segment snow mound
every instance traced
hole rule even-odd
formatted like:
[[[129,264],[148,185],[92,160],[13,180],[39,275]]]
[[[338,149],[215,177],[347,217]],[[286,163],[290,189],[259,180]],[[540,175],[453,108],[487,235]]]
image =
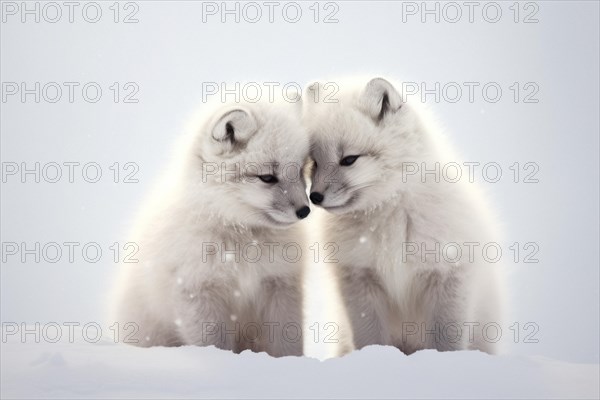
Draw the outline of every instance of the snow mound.
[[[599,369],[598,364],[573,364],[540,357],[492,356],[477,352],[451,352],[441,353],[431,350],[423,351],[407,356],[391,347],[371,346],[343,357],[324,361],[303,357],[287,357],[276,359],[262,353],[245,352],[238,355],[212,347],[140,348],[104,340],[97,342],[22,343],[10,337],[1,347],[1,398],[285,398],[337,398],[341,397],[366,398],[599,398]]]

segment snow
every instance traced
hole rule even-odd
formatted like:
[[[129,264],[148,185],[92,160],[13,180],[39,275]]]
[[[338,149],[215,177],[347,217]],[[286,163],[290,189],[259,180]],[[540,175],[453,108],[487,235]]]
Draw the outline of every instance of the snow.
[[[567,363],[540,356],[494,356],[472,351],[439,353],[433,350],[420,351],[408,357],[392,347],[371,346],[342,357],[322,361],[305,357],[272,358],[264,353],[245,352],[239,355],[212,347],[140,348],[124,344],[116,344],[106,337],[93,344],[75,338],[71,344],[66,338],[56,343],[35,343],[32,339],[23,343],[18,335],[12,335],[2,345],[1,398],[254,398],[316,397],[391,398],[599,398],[599,365]]]

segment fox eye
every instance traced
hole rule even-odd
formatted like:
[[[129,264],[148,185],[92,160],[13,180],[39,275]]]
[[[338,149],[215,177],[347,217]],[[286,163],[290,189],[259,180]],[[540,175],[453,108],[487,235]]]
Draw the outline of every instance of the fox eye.
[[[340,162],[340,165],[343,166],[349,166],[353,164],[359,157],[358,155],[354,155],[350,156],[347,156],[343,158]]]
[[[263,182],[273,184],[277,183],[278,181],[277,177],[276,177],[273,175],[259,175],[258,178]]]
[[[313,164],[314,169],[317,169],[318,164],[316,163],[318,162],[314,161],[314,166]]]

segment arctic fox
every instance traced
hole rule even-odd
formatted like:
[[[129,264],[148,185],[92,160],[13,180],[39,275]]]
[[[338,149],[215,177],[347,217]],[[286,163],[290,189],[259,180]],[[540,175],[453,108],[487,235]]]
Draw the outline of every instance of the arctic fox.
[[[311,201],[329,211],[324,218],[324,240],[340,247],[333,267],[352,329],[354,345],[357,349],[371,344],[392,345],[409,354],[420,349],[454,350],[471,348],[493,353],[498,351],[496,332],[491,328],[501,323],[503,288],[495,265],[482,257],[481,247],[488,242],[496,243],[496,226],[476,188],[464,179],[455,183],[436,177],[434,173],[422,174],[422,169],[434,172],[435,166],[457,161],[444,138],[423,113],[404,100],[398,90],[387,80],[376,78],[359,85],[340,85],[334,101],[326,102],[319,98],[321,87],[318,82],[310,86],[305,93],[303,120],[311,139],[312,174]]]
[[[134,237],[139,247],[138,263],[121,264],[122,272],[116,291],[113,318],[121,330],[119,340],[141,346],[214,345],[219,348],[240,352],[246,349],[265,351],[273,356],[302,355],[302,327],[301,263],[290,248],[303,242],[303,228],[295,223],[307,216],[310,211],[303,171],[309,152],[309,139],[300,123],[300,108],[296,105],[258,103],[219,105],[208,118],[202,118],[182,143],[171,171],[167,172],[136,227]]]

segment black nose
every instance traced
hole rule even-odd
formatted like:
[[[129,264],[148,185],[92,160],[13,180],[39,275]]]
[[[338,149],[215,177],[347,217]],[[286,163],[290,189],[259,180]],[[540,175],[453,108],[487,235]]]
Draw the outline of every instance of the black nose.
[[[316,192],[312,192],[309,197],[313,204],[319,204],[323,201],[324,197],[321,193]]]
[[[296,214],[299,219],[303,219],[307,217],[308,216],[310,212],[310,208],[307,206],[305,206],[301,208],[297,210],[296,209]]]

